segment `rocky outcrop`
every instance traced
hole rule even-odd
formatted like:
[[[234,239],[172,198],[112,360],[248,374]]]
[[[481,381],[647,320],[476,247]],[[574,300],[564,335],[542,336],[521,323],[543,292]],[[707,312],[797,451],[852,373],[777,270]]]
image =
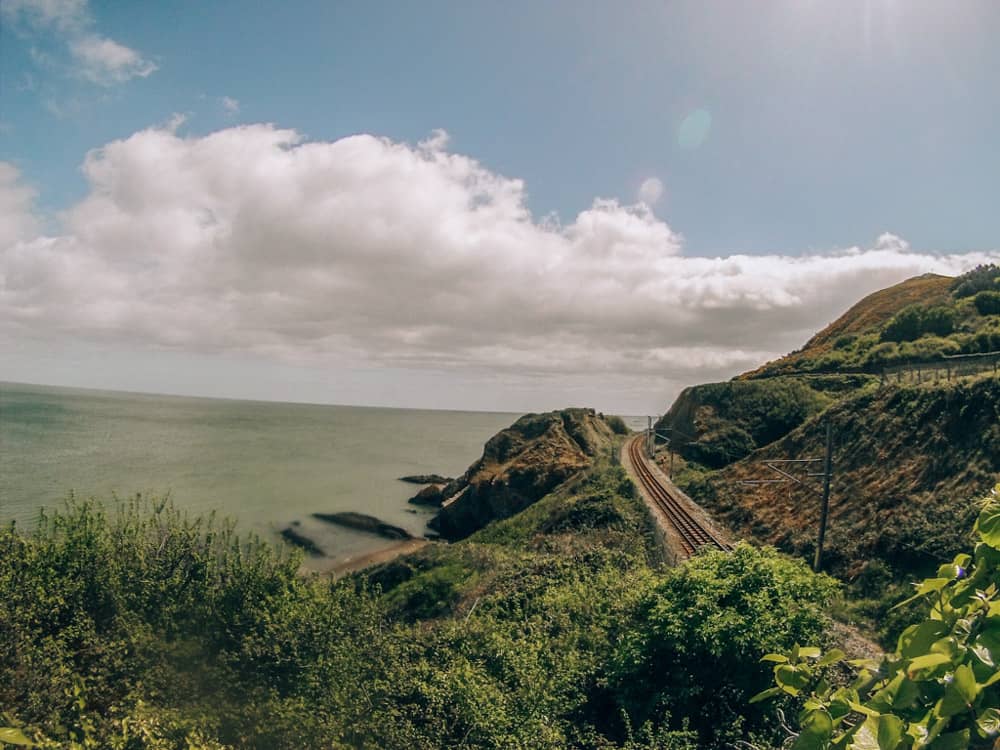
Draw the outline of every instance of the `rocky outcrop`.
[[[464,475],[446,488],[448,497],[438,514],[428,525],[447,539],[454,540],[464,538],[492,521],[516,514],[592,464],[596,456],[609,450],[615,433],[604,417],[589,409],[566,409],[547,413],[525,415],[486,442],[483,455]]]
[[[446,486],[439,484],[430,484],[422,489],[415,495],[408,500],[410,504],[436,507],[440,507],[448,497],[444,492]]]
[[[409,539],[413,536],[404,529],[384,522],[377,518],[369,515],[353,512],[338,512],[336,513],[312,513],[313,517],[325,522],[375,534],[390,539]]]

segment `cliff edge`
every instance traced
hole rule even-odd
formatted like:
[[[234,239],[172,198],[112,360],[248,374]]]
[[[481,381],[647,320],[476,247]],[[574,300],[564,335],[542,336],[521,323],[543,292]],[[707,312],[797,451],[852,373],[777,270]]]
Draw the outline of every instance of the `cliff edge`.
[[[428,524],[443,537],[452,540],[462,539],[494,520],[510,517],[532,504],[593,463],[595,457],[611,451],[615,435],[624,431],[624,425],[615,418],[607,418],[591,409],[573,408],[539,414],[527,414],[486,442],[482,457],[468,468],[465,474],[446,488],[447,497],[438,515]]]

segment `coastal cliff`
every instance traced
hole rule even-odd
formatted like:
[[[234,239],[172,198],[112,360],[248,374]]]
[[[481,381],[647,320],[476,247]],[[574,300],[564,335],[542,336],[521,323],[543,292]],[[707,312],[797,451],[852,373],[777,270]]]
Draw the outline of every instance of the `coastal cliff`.
[[[438,514],[428,525],[449,540],[462,539],[494,520],[510,517],[532,504],[564,482],[592,464],[596,455],[610,451],[614,435],[626,431],[619,418],[607,418],[591,409],[573,408],[539,414],[527,414],[486,442],[482,457],[446,489],[447,498]]]

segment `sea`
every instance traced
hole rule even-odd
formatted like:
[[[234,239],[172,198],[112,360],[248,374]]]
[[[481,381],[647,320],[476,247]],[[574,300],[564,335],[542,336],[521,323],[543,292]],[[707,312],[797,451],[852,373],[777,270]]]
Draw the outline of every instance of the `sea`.
[[[0,383],[0,521],[30,529],[42,508],[60,508],[70,492],[114,504],[114,498],[169,495],[175,505],[191,514],[214,513],[234,520],[239,531],[277,540],[280,530],[294,524],[298,532],[315,540],[328,556],[320,565],[355,558],[393,544],[376,536],[334,526],[313,519],[310,514],[353,511],[369,514],[421,536],[433,511],[406,503],[421,487],[398,480],[403,475],[434,473],[457,477],[482,454],[483,445],[494,433],[516,421],[518,414],[360,407],[167,396],[9,383]]]

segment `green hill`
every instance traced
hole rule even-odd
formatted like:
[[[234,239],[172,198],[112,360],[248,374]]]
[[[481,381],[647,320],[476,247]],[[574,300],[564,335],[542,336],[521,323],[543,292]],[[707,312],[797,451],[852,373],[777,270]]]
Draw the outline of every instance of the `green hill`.
[[[1000,350],[1000,317],[991,305],[1000,285],[1000,268],[985,265],[955,279],[927,274],[867,296],[799,350],[726,383],[708,384],[685,389],[657,427],[672,438],[672,447],[683,459],[677,481],[696,499],[706,504],[739,534],[795,553],[808,556],[815,541],[817,503],[811,494],[780,484],[749,486],[741,480],[779,478],[760,465],[767,458],[801,459],[823,455],[820,425],[830,420],[836,431],[834,498],[828,540],[830,569],[850,579],[862,572],[869,561],[877,560],[899,575],[912,574],[958,549],[973,510],[967,502],[992,487],[1000,471],[1000,384],[994,372],[948,380],[943,369],[926,378],[882,382],[878,374],[883,366],[902,363],[932,367],[947,355]],[[668,466],[667,453],[659,459]]]
[[[995,310],[989,301],[1000,292],[1000,267],[991,265],[980,267],[958,278],[929,274],[913,278],[865,297],[839,318],[814,336],[800,349],[740,376],[744,380],[794,373],[830,373],[850,371],[877,373],[884,366],[939,359],[947,355],[1000,351],[1000,307]]]

